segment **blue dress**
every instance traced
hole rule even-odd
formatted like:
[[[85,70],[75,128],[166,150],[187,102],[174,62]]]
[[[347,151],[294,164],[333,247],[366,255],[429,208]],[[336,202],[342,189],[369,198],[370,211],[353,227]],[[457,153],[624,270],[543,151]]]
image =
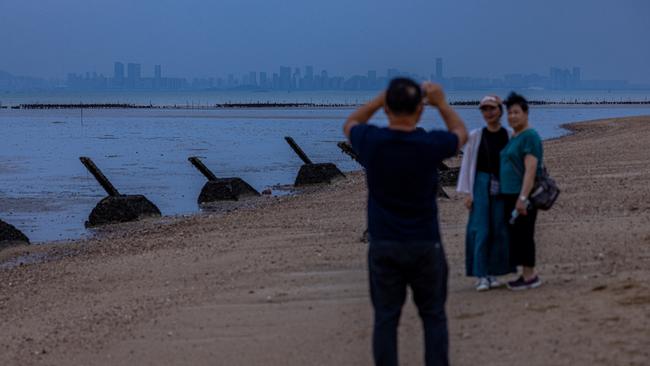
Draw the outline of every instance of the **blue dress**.
[[[490,174],[477,170],[473,190],[473,203],[467,226],[466,239],[466,271],[468,276],[482,277],[502,275],[515,272],[516,268],[510,265],[509,256],[509,245],[507,225],[503,200],[498,196],[489,195]]]

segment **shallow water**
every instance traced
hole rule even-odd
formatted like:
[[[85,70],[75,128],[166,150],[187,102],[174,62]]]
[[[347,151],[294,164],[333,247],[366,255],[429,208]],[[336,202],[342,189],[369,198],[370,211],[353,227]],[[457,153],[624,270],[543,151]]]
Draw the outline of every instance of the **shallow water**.
[[[360,167],[338,149],[336,142],[343,140],[341,125],[352,109],[344,108],[309,109],[166,110],[84,110],[82,119],[80,110],[22,110],[0,109],[0,132],[3,137],[0,147],[0,218],[18,227],[34,242],[78,238],[88,233],[83,225],[93,207],[106,194],[77,158],[89,155],[122,194],[144,194],[161,209],[164,215],[190,214],[199,211],[196,200],[206,179],[186,160],[190,156],[198,156],[219,177],[241,177],[258,190],[292,183],[302,163],[282,138],[291,135],[314,162],[334,162],[344,171],[356,170]],[[567,132],[559,127],[563,123],[603,118],[639,115],[650,115],[650,107],[609,106],[605,107],[548,106],[531,109],[530,120],[544,138],[557,137]],[[477,109],[468,107],[456,109],[472,129],[481,125],[482,121]],[[438,114],[430,110],[425,113],[422,125],[426,128],[444,128]],[[377,124],[387,124],[382,113],[372,121]]]

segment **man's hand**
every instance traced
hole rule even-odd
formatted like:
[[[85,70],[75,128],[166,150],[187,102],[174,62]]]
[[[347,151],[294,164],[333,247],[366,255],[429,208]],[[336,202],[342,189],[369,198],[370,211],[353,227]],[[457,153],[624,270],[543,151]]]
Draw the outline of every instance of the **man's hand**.
[[[462,120],[454,110],[446,103],[445,95],[440,85],[430,82],[424,82],[421,86],[425,99],[429,104],[438,109],[441,116],[447,127],[448,131],[457,135],[459,144],[457,148],[458,150],[467,142],[467,130]]]
[[[447,103],[446,102],[445,95],[441,86],[441,85],[435,83],[429,82],[424,82],[421,87],[424,95],[425,100],[431,105],[435,107],[439,107]]]
[[[366,124],[376,111],[380,109],[384,106],[385,102],[386,94],[383,90],[379,95],[369,102],[353,112],[348,118],[345,123],[343,127],[344,132],[345,136],[349,138],[350,134],[350,130],[355,126],[359,124]]]

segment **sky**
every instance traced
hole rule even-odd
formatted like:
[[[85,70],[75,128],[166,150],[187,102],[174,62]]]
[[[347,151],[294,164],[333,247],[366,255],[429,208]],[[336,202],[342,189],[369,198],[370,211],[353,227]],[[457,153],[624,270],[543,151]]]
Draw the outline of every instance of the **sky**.
[[[327,69],[330,76],[360,74],[372,69],[383,76],[390,67],[426,75],[434,73],[435,57],[443,57],[445,76],[500,77],[508,73],[536,73],[547,75],[551,66],[567,68],[581,66],[583,79],[622,79],[638,83],[650,83],[650,0],[555,0],[533,1],[511,0],[329,0],[325,1],[299,0],[58,0],[0,0],[0,69],[13,74],[63,78],[69,72],[96,72],[111,75],[114,61],[142,63],[143,76],[152,76],[154,64],[161,64],[164,76],[205,77],[257,71],[277,72],[280,65],[299,67],[312,64],[316,71]]]

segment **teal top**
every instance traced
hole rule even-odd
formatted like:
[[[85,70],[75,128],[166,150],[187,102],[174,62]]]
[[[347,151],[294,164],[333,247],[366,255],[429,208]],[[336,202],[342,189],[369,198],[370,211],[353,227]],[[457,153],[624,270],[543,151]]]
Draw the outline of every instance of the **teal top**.
[[[506,194],[519,194],[521,190],[525,168],[524,161],[525,156],[529,154],[535,156],[538,160],[537,170],[536,175],[540,176],[542,172],[542,164],[543,152],[542,141],[538,133],[533,129],[529,128],[516,136],[512,137],[500,153],[500,181],[501,193]]]

